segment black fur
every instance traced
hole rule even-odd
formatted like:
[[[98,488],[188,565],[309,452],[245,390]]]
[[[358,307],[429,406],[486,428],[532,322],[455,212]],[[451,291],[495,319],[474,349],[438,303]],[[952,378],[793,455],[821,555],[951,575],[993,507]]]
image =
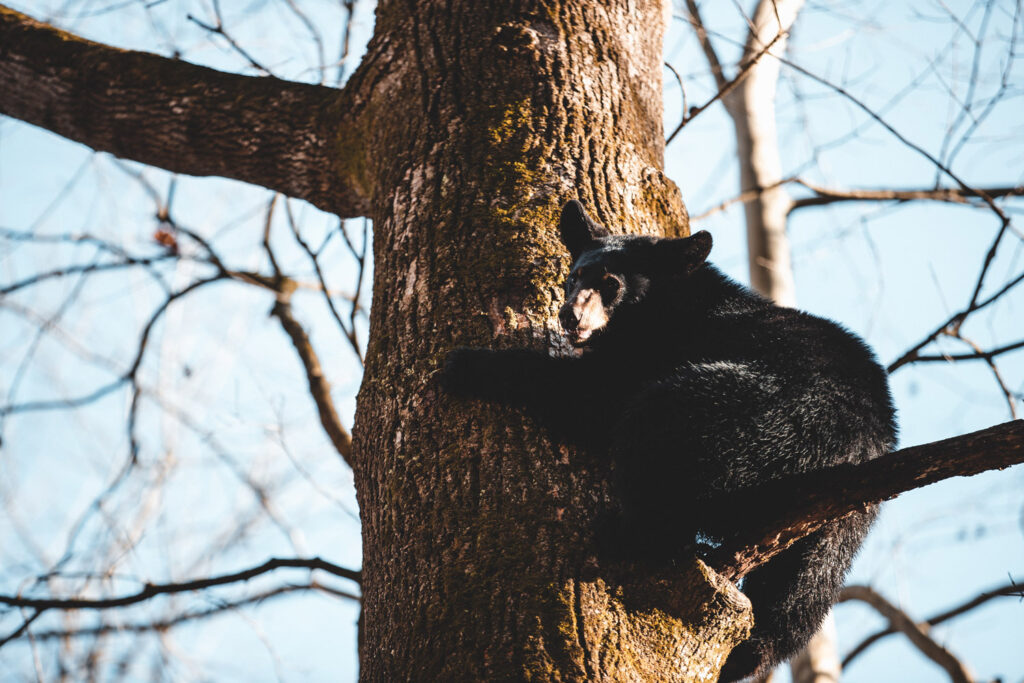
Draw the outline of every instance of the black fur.
[[[701,516],[704,500],[789,474],[879,457],[895,446],[894,414],[885,373],[862,340],[832,322],[792,309],[780,308],[732,281],[705,261],[712,244],[706,231],[681,240],[612,235],[589,219],[577,201],[566,205],[559,227],[574,261],[560,318],[571,340],[585,348],[580,357],[555,357],[531,351],[457,350],[448,355],[441,382],[448,393],[492,400],[524,408],[565,439],[614,457],[624,506],[620,552],[655,561],[673,558],[699,534],[705,539],[727,536],[731,530]],[[815,632],[834,601],[854,555],[873,520],[873,514],[862,514],[837,522],[798,543],[748,576],[742,587],[754,606],[755,625],[752,637],[734,650],[724,666],[721,681],[732,681],[765,671],[797,652]],[[607,319],[603,325],[584,334],[579,328]]]

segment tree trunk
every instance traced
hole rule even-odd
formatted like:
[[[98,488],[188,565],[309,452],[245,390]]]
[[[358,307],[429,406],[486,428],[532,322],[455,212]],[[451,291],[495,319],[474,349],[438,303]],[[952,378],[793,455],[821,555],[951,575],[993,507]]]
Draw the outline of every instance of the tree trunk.
[[[740,193],[756,192],[756,196],[744,203],[748,248],[748,264],[752,288],[783,306],[795,306],[796,300],[788,237],[786,230],[792,200],[784,187],[775,113],[775,100],[780,64],[772,55],[782,55],[785,51],[789,32],[803,4],[803,0],[761,0],[755,10],[752,27],[747,38],[741,63],[754,59],[758,60],[741,84],[725,99],[725,105],[734,123],[740,171]],[[758,56],[769,44],[772,48],[764,55]]]
[[[568,259],[555,231],[559,208],[569,198],[580,197],[613,231],[685,234],[689,225],[676,189],[663,175],[661,76],[662,5],[656,1],[478,3],[381,2],[372,50],[386,56],[391,71],[378,81],[370,110],[375,232],[375,285],[369,345],[354,434],[356,484],[363,517],[364,565],[361,672],[366,681],[427,680],[713,680],[731,647],[744,636],[751,620],[745,598],[697,562],[654,577],[596,559],[594,529],[615,503],[606,466],[551,442],[535,424],[512,410],[440,396],[435,375],[446,353],[458,345],[553,348],[566,353],[554,316]]]

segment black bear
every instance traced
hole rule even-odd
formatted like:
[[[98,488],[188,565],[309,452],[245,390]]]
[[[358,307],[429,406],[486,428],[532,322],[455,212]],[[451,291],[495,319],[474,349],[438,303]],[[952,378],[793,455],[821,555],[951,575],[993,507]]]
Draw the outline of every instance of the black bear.
[[[886,374],[863,341],[833,322],[774,304],[727,278],[706,260],[713,241],[704,230],[681,240],[611,234],[588,217],[579,201],[570,201],[563,210],[559,230],[573,261],[559,318],[571,343],[584,349],[579,356],[559,357],[528,350],[459,349],[448,355],[441,377],[442,388],[452,394],[491,400],[526,409],[561,438],[613,458],[623,509],[617,526],[625,551],[642,559],[669,560],[682,550],[728,536],[731,530],[701,516],[701,509],[716,496],[796,473],[879,457],[895,447],[896,429]],[[834,602],[852,560],[873,519],[873,513],[859,513],[832,524],[806,538],[747,576],[741,588],[753,604],[755,624],[752,636],[730,654],[719,680],[732,681],[764,672],[797,652],[813,635]]]

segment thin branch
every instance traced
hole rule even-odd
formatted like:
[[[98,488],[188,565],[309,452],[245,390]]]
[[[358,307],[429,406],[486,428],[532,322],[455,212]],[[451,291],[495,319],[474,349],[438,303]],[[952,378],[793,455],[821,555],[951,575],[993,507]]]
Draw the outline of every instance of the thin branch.
[[[874,504],[897,497],[900,493],[956,476],[969,476],[993,469],[1001,469],[1024,462],[1024,421],[1016,420],[972,433],[900,450],[864,463],[843,465],[790,477],[736,492],[707,503],[705,511],[728,527],[731,520],[740,526],[737,517],[752,509],[776,510],[770,517],[751,527],[747,518],[744,531],[724,540],[721,546],[710,552],[707,562],[721,575],[732,580],[740,578],[828,522],[859,511],[868,511]]]
[[[20,637],[24,634],[34,621],[36,621],[46,610],[42,609],[38,609],[31,616],[24,618],[22,624],[12,632],[6,636],[0,638],[0,648],[1,648],[8,643]]]
[[[777,59],[785,65],[844,97],[900,141],[904,145],[924,157],[965,191],[976,194],[1000,220],[999,229],[987,252],[970,301],[970,306],[974,306],[977,302],[989,271],[1003,238],[1011,225],[1011,219],[1003,209],[987,194],[969,185],[947,165],[921,146],[913,142],[901,133],[861,100],[844,88],[781,56],[775,55]]]
[[[973,353],[953,354],[921,355],[916,357],[913,362],[946,362],[976,360],[989,360],[1002,354],[1022,348],[1024,348],[1024,339],[1016,342],[988,350],[979,350]]]
[[[737,203],[746,203],[758,199],[768,191],[789,183],[795,182],[796,178],[785,178],[775,183],[771,184],[765,187],[761,187],[755,188],[745,191],[710,208],[697,215],[691,217],[691,221],[700,221],[720,212]]]
[[[1015,580],[1011,578],[1009,582],[994,589],[986,591],[971,599],[949,610],[936,614],[921,623],[930,628],[962,615],[998,597],[1011,597],[1024,598],[1024,580]],[[862,641],[850,651],[843,660],[842,665],[844,669],[849,666],[852,661],[876,642],[881,639],[899,632],[894,628],[890,627],[872,634]]]
[[[706,58],[711,67],[712,73],[717,87],[720,91],[726,87],[727,82],[722,65],[709,36],[695,0],[686,0],[687,9],[690,15],[690,22],[693,27]]]
[[[289,337],[299,356],[306,373],[310,393],[317,407],[320,422],[335,448],[349,466],[352,467],[352,439],[350,434],[341,423],[330,392],[330,385],[325,377],[317,355],[306,332],[294,316],[289,300],[290,292],[281,292],[271,312],[272,316],[277,317]]]
[[[752,57],[743,64],[736,76],[719,89],[713,97],[701,105],[692,107],[689,111],[685,112],[680,122],[666,140],[667,146],[689,122],[717,101],[729,95],[751,72],[763,56],[767,54],[778,42],[788,35],[786,32],[779,32],[771,41]]]
[[[688,109],[687,95],[684,83],[682,78],[678,71],[668,62],[664,62],[664,66],[670,70],[674,77],[680,90],[681,98],[681,111],[685,115]]]
[[[1001,373],[992,356],[988,354],[975,342],[963,336],[961,328],[957,328],[947,333],[971,347],[978,358],[982,359],[989,367],[996,381],[1007,401],[1010,413],[1011,419],[1017,419],[1016,400],[1014,394],[1005,381]]]
[[[962,663],[948,650],[929,636],[927,625],[918,624],[902,610],[898,608],[869,586],[848,586],[843,589],[839,599],[840,602],[858,600],[867,603],[888,620],[891,628],[903,632],[907,638],[921,653],[946,670],[954,683],[972,683],[973,678]]]
[[[791,210],[851,201],[905,201],[928,200],[964,204],[971,204],[970,199],[985,196],[992,198],[1008,196],[1024,196],[1024,185],[983,188],[944,187],[940,188],[894,190],[886,189],[853,189],[847,190],[823,187],[801,179],[792,180],[814,192],[815,196],[796,199],[792,202]]]
[[[136,593],[113,598],[89,599],[74,598],[64,599],[42,598],[27,598],[9,595],[0,595],[0,603],[18,607],[65,610],[118,608],[143,602],[155,596],[195,591],[217,586],[248,581],[257,576],[282,568],[302,568],[312,570],[319,570],[360,583],[361,573],[328,562],[318,557],[313,558],[274,558],[256,567],[233,573],[185,582],[161,584],[147,584]]]
[[[344,216],[367,215],[370,205],[359,159],[363,153],[363,136],[355,132],[363,127],[358,115],[365,104],[365,94],[263,77],[230,74],[149,53],[117,49],[74,36],[0,5],[0,112],[45,128],[94,149],[180,173],[234,178],[308,200],[322,209]]]
[[[38,400],[15,404],[0,405],[0,417],[15,413],[45,411],[69,408],[78,408],[98,400],[134,380],[143,360],[149,337],[155,325],[173,302],[208,284],[224,280],[227,274],[219,273],[213,276],[195,281],[183,288],[170,294],[166,298],[154,312],[143,328],[136,354],[130,367],[119,377],[87,394],[69,398],[49,399]]]
[[[186,612],[164,619],[124,624],[102,624],[97,626],[72,629],[37,631],[32,634],[38,641],[61,640],[68,638],[93,637],[116,634],[137,634],[166,631],[187,623],[213,617],[251,605],[259,605],[290,594],[317,591],[343,599],[360,602],[359,596],[314,582],[306,584],[280,586],[242,599],[223,602],[206,609]]]
[[[87,264],[76,264],[53,270],[33,275],[0,288],[0,296],[9,295],[21,289],[35,285],[48,280],[66,277],[75,274],[81,274],[86,275],[90,273],[130,268],[138,266],[148,266],[177,257],[175,253],[166,253],[157,256],[134,258],[122,261],[112,262],[95,262]]]
[[[350,326],[344,323],[335,305],[321,268],[317,254],[312,249],[302,236],[288,202],[285,205],[286,218],[294,239],[306,254],[312,264],[323,294],[326,303],[330,312],[355,353],[361,365],[363,364],[362,352],[359,346],[355,331],[354,324]],[[353,301],[353,311],[356,305]]]
[[[255,69],[267,75],[273,75],[271,71],[253,58],[246,50],[239,45],[229,33],[225,30],[218,0],[214,0],[213,6],[217,24],[211,25],[200,20],[191,14],[187,14],[186,18],[201,28],[209,32],[220,36],[240,55]]]
[[[957,331],[971,314],[981,310],[998,300],[1007,292],[1017,285],[1024,281],[1024,271],[1006,283],[996,292],[983,301],[973,298],[966,308],[956,313],[937,327],[922,340],[903,353],[900,357],[888,365],[886,369],[888,373],[892,374],[901,367],[917,362],[920,357],[920,351],[939,337],[944,334]]]

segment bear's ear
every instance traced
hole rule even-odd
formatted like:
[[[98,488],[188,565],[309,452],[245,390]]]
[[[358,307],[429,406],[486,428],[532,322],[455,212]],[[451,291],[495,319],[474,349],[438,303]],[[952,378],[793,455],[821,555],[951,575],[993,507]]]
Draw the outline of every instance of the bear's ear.
[[[581,203],[577,200],[570,200],[563,208],[559,225],[562,241],[569,250],[573,261],[599,238],[608,236],[609,232],[603,227],[594,222],[586,213]]]
[[[670,247],[673,264],[681,264],[684,268],[686,273],[690,273],[705,262],[711,250],[713,243],[711,234],[704,229],[685,238],[671,239],[661,241]]]

